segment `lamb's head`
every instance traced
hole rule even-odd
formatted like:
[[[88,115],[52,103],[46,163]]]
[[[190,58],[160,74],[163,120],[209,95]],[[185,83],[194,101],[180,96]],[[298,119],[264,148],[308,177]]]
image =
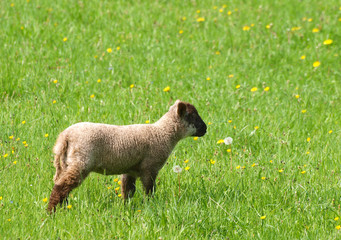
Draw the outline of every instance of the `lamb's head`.
[[[180,128],[182,128],[184,132],[185,137],[190,136],[195,136],[200,137],[205,135],[207,128],[206,124],[204,122],[199,115],[197,110],[196,109],[192,104],[184,102],[177,100],[173,106],[171,107],[175,110],[177,118],[181,121],[178,122],[181,124]]]

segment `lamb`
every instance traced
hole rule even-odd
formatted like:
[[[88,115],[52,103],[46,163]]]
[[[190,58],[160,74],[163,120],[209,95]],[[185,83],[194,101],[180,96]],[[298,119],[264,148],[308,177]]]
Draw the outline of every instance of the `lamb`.
[[[149,195],[155,190],[155,180],[159,171],[163,166],[177,143],[182,139],[189,136],[196,136],[200,137],[205,135],[207,127],[192,104],[178,100],[170,108],[168,112],[153,124],[143,124],[125,125],[121,126],[105,124],[84,122],[75,124],[63,131],[59,136],[54,147],[55,156],[54,165],[56,169],[56,173],[54,177],[54,184],[48,206],[48,212],[56,211],[56,206],[64,201],[67,197],[71,190],[79,186],[89,174],[90,172],[94,172],[109,175],[122,174],[122,196],[126,200],[134,195],[136,178],[140,178],[146,194]]]

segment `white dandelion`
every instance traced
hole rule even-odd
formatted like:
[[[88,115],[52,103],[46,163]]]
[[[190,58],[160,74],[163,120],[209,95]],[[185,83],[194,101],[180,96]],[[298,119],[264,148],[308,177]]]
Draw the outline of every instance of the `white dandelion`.
[[[233,141],[234,140],[230,137],[228,137],[224,139],[224,143],[227,145],[231,145]]]

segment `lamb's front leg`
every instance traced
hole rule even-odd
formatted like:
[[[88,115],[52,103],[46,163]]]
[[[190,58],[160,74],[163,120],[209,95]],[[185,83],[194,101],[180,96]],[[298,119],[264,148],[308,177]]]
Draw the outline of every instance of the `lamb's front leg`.
[[[158,171],[156,171],[148,169],[148,170],[143,171],[141,174],[141,181],[143,185],[145,192],[147,195],[151,195],[155,190],[156,186],[155,183],[156,177],[158,173]]]
[[[122,176],[122,194],[124,199],[127,200],[129,198],[133,197],[134,194],[136,189],[135,182],[136,184],[136,177],[130,176],[132,175],[124,174]]]

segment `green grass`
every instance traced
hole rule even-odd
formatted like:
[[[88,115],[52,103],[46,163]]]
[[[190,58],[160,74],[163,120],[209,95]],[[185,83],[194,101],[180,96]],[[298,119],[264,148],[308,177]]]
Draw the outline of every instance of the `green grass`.
[[[227,239],[341,239],[337,226],[341,225],[341,210],[340,179],[341,161],[340,134],[341,112],[340,29],[341,7],[339,1],[269,1],[86,1],[15,0],[0,2],[0,190],[0,239]],[[70,208],[59,208],[56,214],[51,216],[46,211],[47,203],[42,200],[49,197],[53,184],[52,178],[54,173],[52,148],[58,133],[72,124],[82,121],[122,124],[153,122],[159,119],[178,98],[193,103],[206,123],[211,123],[205,136],[196,140],[188,138],[178,144],[158,177],[156,195],[147,201],[139,181],[136,196],[125,206],[114,189],[119,186],[114,180],[117,176],[104,176],[93,173],[69,198]],[[179,195],[178,175],[171,170],[174,165],[191,168],[180,173],[181,191]],[[229,136],[233,138],[233,145],[216,144],[218,140]],[[334,41],[329,45],[322,44],[327,38]],[[312,33],[313,28],[318,28],[320,32]],[[312,67],[317,60],[321,66]],[[169,85],[170,92],[162,91]],[[247,31],[243,30],[244,25],[251,28]],[[256,86],[258,91],[250,92]],[[198,22],[200,16],[205,20]]]

